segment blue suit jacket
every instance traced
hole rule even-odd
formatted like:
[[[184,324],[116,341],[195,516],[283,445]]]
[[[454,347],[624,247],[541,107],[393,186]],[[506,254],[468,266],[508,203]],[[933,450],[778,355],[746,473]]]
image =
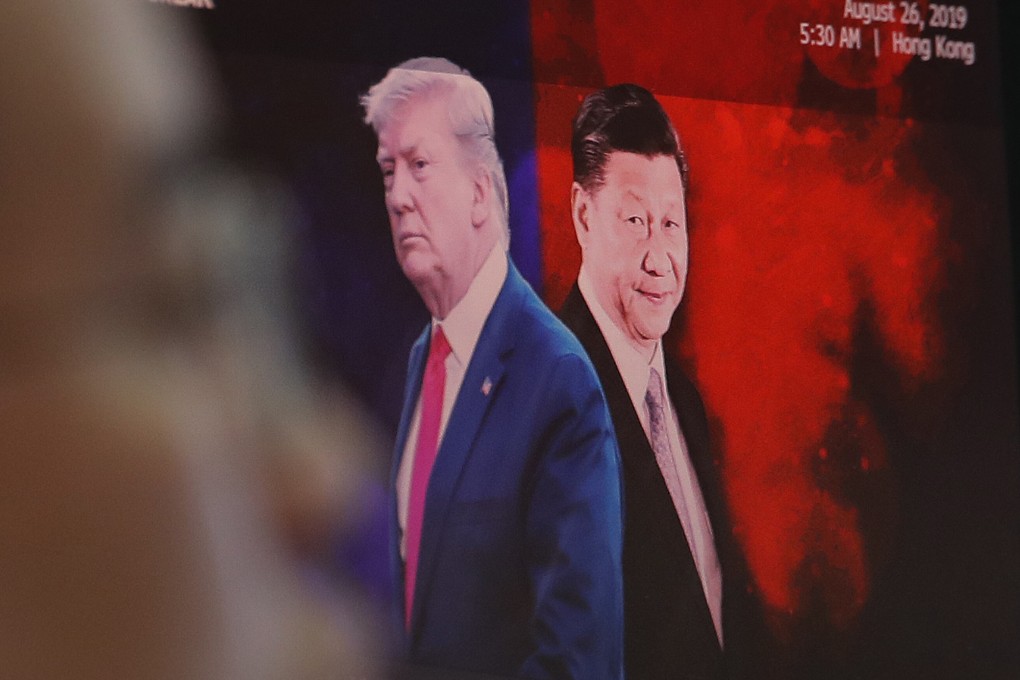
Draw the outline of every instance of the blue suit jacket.
[[[483,328],[447,425],[428,486],[411,627],[408,633],[403,626],[403,572],[395,496],[391,503],[391,561],[397,593],[395,617],[406,659],[413,665],[519,677],[621,678],[622,672],[621,482],[618,450],[605,398],[589,359],[572,334],[552,315],[511,263],[506,281]],[[430,336],[427,328],[412,349],[391,481],[393,487],[421,384]]]

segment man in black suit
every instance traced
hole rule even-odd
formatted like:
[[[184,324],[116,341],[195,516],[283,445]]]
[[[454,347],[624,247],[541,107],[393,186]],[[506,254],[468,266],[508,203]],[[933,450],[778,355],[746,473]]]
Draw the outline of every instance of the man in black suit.
[[[676,131],[660,104],[642,87],[626,84],[595,91],[583,101],[573,124],[572,149],[574,176],[571,195],[573,225],[582,251],[582,266],[560,315],[587,350],[604,387],[618,439],[623,464],[625,513],[624,546],[625,671],[627,679],[757,677],[762,667],[748,668],[751,631],[758,629],[750,581],[729,522],[717,463],[712,456],[704,407],[697,389],[674,361],[664,355],[662,339],[683,296],[688,262],[686,193],[688,165]]]

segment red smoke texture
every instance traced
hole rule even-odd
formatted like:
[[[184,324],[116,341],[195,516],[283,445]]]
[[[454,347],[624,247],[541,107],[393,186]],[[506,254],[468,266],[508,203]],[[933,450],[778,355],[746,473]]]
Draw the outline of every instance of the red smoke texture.
[[[837,629],[850,626],[867,599],[878,550],[862,523],[853,489],[871,488],[871,495],[895,501],[884,441],[870,406],[855,391],[854,368],[861,360],[862,336],[878,347],[878,358],[907,390],[935,376],[940,352],[940,328],[929,311],[943,275],[938,255],[944,251],[937,200],[910,150],[923,126],[894,118],[845,116],[782,105],[757,105],[668,96],[677,91],[721,98],[750,91],[754,100],[793,102],[807,52],[796,43],[797,12],[806,17],[812,3],[775,3],[745,8],[736,1],[674,10],[665,18],[660,3],[644,0],[634,3],[598,4],[593,13],[595,37],[578,46],[576,25],[557,30],[556,10],[534,10],[536,77],[542,83],[570,82],[561,72],[569,52],[596,47],[605,83],[636,82],[652,88],[682,135],[691,163],[691,263],[686,297],[679,310],[684,326],[675,350],[695,372],[724,458],[726,492],[751,569],[774,622],[820,615]],[[557,309],[577,274],[580,257],[570,220],[570,123],[581,98],[593,88],[540,83],[536,91],[539,186],[546,298]],[[712,22],[722,17],[740,27],[746,42],[739,55],[726,48]],[[877,104],[899,100],[886,84]],[[770,28],[778,22],[791,30],[781,41]]]

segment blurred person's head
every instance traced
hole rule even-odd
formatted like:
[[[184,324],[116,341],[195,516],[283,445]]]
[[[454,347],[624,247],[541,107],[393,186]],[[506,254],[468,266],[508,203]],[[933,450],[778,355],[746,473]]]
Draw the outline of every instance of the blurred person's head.
[[[285,457],[302,444],[303,385],[272,293],[278,285],[279,234],[240,174],[203,161],[202,140],[210,118],[209,88],[197,78],[198,53],[164,8],[109,0],[59,4],[12,0],[0,4],[0,193],[0,318],[0,468],[0,588],[5,593],[0,604],[0,667],[4,676],[23,678],[258,678],[331,677],[357,649],[304,594],[275,532],[265,461]]]

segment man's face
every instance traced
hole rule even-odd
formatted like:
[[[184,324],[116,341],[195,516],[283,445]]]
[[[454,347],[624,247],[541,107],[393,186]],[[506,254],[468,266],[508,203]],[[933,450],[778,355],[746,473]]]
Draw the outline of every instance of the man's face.
[[[598,301],[632,344],[640,350],[652,349],[669,328],[672,316],[683,295],[687,271],[688,241],[684,191],[675,158],[663,155],[651,157],[625,152],[614,152],[609,155],[605,168],[605,183],[592,194],[575,185],[573,201],[575,227],[582,250],[584,266],[593,283]]]
[[[432,312],[441,318],[449,311],[448,306],[433,309],[431,299],[438,298],[455,302],[466,292],[474,273],[471,266],[479,246],[473,223],[473,207],[476,203],[476,186],[466,168],[458,142],[452,131],[445,102],[441,98],[418,97],[401,104],[391,121],[380,130],[377,159],[383,174],[386,200],[396,256],[406,276],[414,284]]]

